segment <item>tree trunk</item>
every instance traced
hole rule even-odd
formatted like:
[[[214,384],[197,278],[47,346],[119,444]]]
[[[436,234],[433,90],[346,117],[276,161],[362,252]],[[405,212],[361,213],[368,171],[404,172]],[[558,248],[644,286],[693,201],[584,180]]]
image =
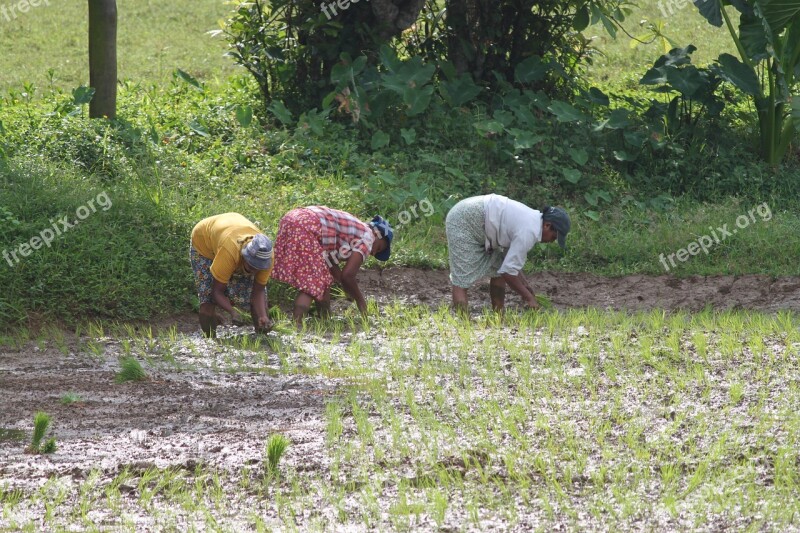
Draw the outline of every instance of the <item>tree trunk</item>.
[[[447,22],[451,31],[448,34],[447,44],[448,58],[455,67],[457,73],[461,75],[470,71],[470,62],[468,56],[468,50],[473,51],[472,55],[474,58],[474,47],[472,43],[471,29],[469,25],[469,3],[465,0],[447,0]]]
[[[114,119],[116,115],[117,71],[116,37],[117,29],[117,11],[116,0],[89,0],[89,52],[90,86],[96,90],[90,105],[90,117]]]
[[[378,33],[383,41],[387,41],[396,36],[412,26],[418,18],[421,11],[425,4],[425,0],[371,0],[373,13],[379,22]]]

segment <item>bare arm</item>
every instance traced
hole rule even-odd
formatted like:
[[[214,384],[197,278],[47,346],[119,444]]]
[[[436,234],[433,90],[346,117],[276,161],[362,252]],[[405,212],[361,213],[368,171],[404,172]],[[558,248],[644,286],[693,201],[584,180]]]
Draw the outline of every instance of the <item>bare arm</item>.
[[[514,275],[506,274],[502,274],[503,278],[511,288],[521,296],[527,307],[534,308],[539,308],[539,305],[535,297],[526,280],[522,274]]]
[[[356,303],[359,309],[362,313],[366,313],[367,309],[366,302],[355,279],[364,259],[360,253],[355,252],[350,256],[341,272],[341,278],[340,282],[345,291]]]
[[[241,321],[240,313],[234,309],[229,299],[225,294],[227,284],[219,282],[218,280],[214,279],[212,289],[212,296],[215,304],[230,314],[234,322]]]
[[[272,324],[267,314],[268,300],[266,293],[265,286],[254,281],[251,296],[251,311],[253,323],[256,332],[263,331],[270,331]]]
[[[341,284],[342,282],[342,271],[337,264],[331,264],[329,267],[329,271],[334,279],[335,282]]]

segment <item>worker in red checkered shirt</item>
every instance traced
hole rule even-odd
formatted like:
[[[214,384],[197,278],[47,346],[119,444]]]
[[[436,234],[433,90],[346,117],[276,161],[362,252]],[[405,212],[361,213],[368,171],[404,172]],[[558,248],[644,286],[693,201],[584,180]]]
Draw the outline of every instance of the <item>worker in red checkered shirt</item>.
[[[310,206],[291,210],[281,219],[275,243],[275,264],[271,278],[294,286],[299,292],[294,305],[293,318],[299,327],[314,300],[322,316],[330,314],[330,289],[334,282],[340,283],[347,295],[355,302],[362,313],[366,313],[367,308],[365,299],[357,283],[356,276],[363,262],[371,255],[384,262],[390,257],[393,232],[388,222],[378,215],[366,224],[350,213],[323,206]]]

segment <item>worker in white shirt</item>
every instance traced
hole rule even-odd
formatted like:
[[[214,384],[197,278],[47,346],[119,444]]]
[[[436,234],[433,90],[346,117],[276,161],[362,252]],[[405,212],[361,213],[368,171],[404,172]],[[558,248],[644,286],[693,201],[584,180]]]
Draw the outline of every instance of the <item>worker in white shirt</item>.
[[[490,299],[494,311],[503,311],[507,284],[521,296],[526,307],[535,308],[540,307],[534,294],[522,272],[529,251],[537,242],[548,243],[556,241],[564,249],[566,236],[570,230],[570,218],[562,208],[546,206],[540,211],[500,195],[491,194],[463,199],[448,212],[446,223],[450,270],[454,309],[464,311],[468,309],[468,289],[482,277],[490,276]]]

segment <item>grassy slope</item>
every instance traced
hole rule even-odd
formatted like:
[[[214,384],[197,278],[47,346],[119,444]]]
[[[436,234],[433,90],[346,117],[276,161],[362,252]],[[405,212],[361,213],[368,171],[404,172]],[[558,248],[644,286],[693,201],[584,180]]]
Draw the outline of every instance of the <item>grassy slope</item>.
[[[175,68],[180,68],[205,79],[224,78],[234,70],[233,64],[223,56],[225,45],[224,40],[210,37],[206,32],[218,28],[217,22],[228,14],[229,8],[222,0],[178,0],[167,2],[152,0],[118,0],[119,28],[118,32],[119,78],[156,83],[161,83],[170,78]],[[88,83],[87,7],[85,2],[69,2],[62,0],[50,0],[50,7],[43,5],[8,21],[0,17],[0,42],[3,52],[0,56],[0,91],[4,92],[10,88],[21,88],[23,83],[32,82],[39,87],[49,86],[47,70],[54,69],[54,85],[67,90]]]
[[[711,63],[723,52],[736,54],[734,45],[726,28],[714,28],[699,13],[696,7],[689,2],[681,9],[673,8],[671,14],[668,6],[664,5],[665,17],[656,1],[648,1],[634,7],[623,26],[631,36],[639,37],[647,33],[646,26],[647,22],[662,24],[662,33],[676,44],[682,47],[693,43],[698,49],[693,55],[694,63],[700,65]],[[602,54],[598,56],[589,72],[595,83],[616,88],[638,88],[638,81],[659,55],[665,53],[673,45],[663,39],[658,39],[648,44],[640,44],[632,45],[633,40],[621,31],[615,40],[600,26],[594,26],[584,32],[586,36],[594,39],[595,45]]]

